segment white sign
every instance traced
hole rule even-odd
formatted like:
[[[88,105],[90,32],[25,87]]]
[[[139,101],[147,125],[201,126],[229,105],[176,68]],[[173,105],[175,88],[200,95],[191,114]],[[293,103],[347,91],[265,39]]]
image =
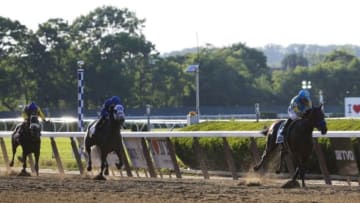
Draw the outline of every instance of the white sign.
[[[155,167],[157,168],[161,168],[174,169],[174,168],[167,145],[166,139],[158,138],[153,138],[151,139],[150,140],[150,147],[153,158],[155,163]]]
[[[124,144],[125,146],[131,161],[133,167],[136,168],[148,168],[146,162],[146,160],[143,153],[143,149],[141,143],[141,138],[124,138]]]
[[[345,100],[345,117],[360,117],[360,97],[346,97]]]
[[[335,150],[336,160],[348,160],[355,161],[355,158],[353,152],[350,150]]]

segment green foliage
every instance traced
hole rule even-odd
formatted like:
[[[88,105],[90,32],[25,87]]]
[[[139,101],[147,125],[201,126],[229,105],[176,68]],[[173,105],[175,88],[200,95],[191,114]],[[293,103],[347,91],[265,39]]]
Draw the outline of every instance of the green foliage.
[[[284,55],[277,56],[287,70],[272,70],[267,65],[268,60],[263,51],[249,47],[242,43],[236,43],[227,47],[217,48],[208,45],[199,48],[199,53],[189,53],[168,57],[161,56],[152,42],[148,41],[142,31],[145,26],[145,20],[137,17],[135,13],[125,8],[121,9],[110,6],[102,6],[80,17],[70,24],[61,18],[48,20],[39,26],[37,32],[32,32],[19,22],[0,16],[0,111],[14,111],[22,104],[35,101],[41,106],[50,110],[62,111],[77,108],[76,95],[78,60],[84,60],[86,109],[98,109],[105,98],[114,95],[121,95],[127,108],[138,108],[150,103],[154,108],[192,106],[195,99],[196,86],[194,82],[195,74],[184,72],[189,64],[199,64],[200,90],[201,105],[212,106],[229,106],[250,105],[261,102],[261,105],[287,105],[292,96],[298,91],[301,81],[305,79],[313,81],[312,93],[323,91],[326,105],[343,105],[345,96],[354,96],[360,94],[357,78],[360,73],[360,62],[350,47],[345,47],[326,54],[322,53],[309,55],[309,48],[314,54],[319,47],[297,45],[289,46]],[[269,46],[272,51],[280,49],[282,47]]]
[[[271,125],[273,121],[262,121],[258,122],[246,121],[226,121],[222,122],[204,122],[186,127],[181,129],[181,131],[236,131],[257,130],[260,132],[263,128]],[[208,161],[209,170],[228,170],[227,164],[224,158],[223,138],[199,138],[200,145],[203,150]],[[230,147],[237,171],[247,171],[253,165],[253,159],[250,150],[250,138],[242,138],[230,137],[226,139]],[[194,147],[193,138],[170,138],[173,144],[181,167],[185,168],[190,167],[190,168],[199,169],[196,151]],[[68,170],[79,170],[74,158],[69,138],[57,138],[55,139],[62,163],[64,168]],[[40,168],[49,168],[56,169],[56,161],[53,155],[51,146],[50,139],[44,138],[42,140],[40,160]],[[359,119],[327,119],[328,129],[332,131],[343,130],[360,130]],[[335,156],[329,138],[318,138],[327,163],[329,171],[333,174],[337,171]],[[312,156],[308,164],[312,172],[316,173],[320,173],[320,169],[318,165],[318,161],[316,156]],[[254,138],[260,153],[265,149],[266,137],[261,138]],[[11,149],[10,138],[4,138],[8,155],[12,154]],[[359,153],[358,147],[359,143],[356,139],[352,139],[355,154]],[[22,151],[21,147],[18,147],[17,155],[21,155]],[[16,167],[20,167],[21,163],[15,161]],[[3,163],[4,158],[0,157],[0,163]]]
[[[284,69],[293,69],[298,66],[308,67],[308,62],[306,58],[303,56],[299,54],[290,54],[286,56],[285,56],[283,60],[281,62],[283,70]]]
[[[240,131],[253,130],[259,130],[259,132],[265,127],[271,125],[273,121],[247,122],[249,121],[231,121],[227,122],[205,122],[189,126],[180,130],[185,131],[227,131],[236,130]],[[209,170],[228,170],[227,164],[224,158],[223,139],[221,138],[199,138],[200,145],[204,152],[206,157]],[[248,171],[254,163],[250,151],[250,138],[237,138],[231,137],[226,139],[230,146],[235,164],[238,171]],[[184,164],[191,168],[195,168],[199,169],[199,166],[193,144],[193,138],[172,138],[178,157],[182,160]],[[325,157],[328,168],[331,174],[335,174],[337,171],[335,155],[329,138],[318,138],[318,142]],[[334,131],[341,130],[359,130],[359,119],[328,119],[327,122],[328,130]],[[321,173],[317,158],[314,153],[307,165],[312,173]],[[265,149],[266,141],[266,137],[262,138],[256,138],[255,140],[260,153]],[[352,139],[353,146],[357,155],[358,152],[358,147],[359,143],[356,139]]]

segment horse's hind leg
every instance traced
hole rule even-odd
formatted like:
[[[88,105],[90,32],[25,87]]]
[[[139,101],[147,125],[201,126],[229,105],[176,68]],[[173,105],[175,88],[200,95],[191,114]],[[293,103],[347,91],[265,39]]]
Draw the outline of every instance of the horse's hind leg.
[[[89,138],[85,138],[85,149],[87,153],[88,157],[87,170],[87,171],[91,171],[92,170],[92,166],[91,153],[91,147]]]
[[[27,159],[27,153],[23,151],[22,156],[23,164],[23,168],[19,175],[20,176],[30,176],[30,172],[29,174],[26,170],[27,164],[26,165]]]
[[[269,157],[271,153],[271,152],[275,150],[277,146],[277,144],[271,142],[270,136],[269,138],[268,136],[268,141],[265,149],[259,163],[253,168],[255,171],[259,170],[259,169],[265,162]]]
[[[292,178],[292,181],[296,181],[296,180],[298,176],[300,171],[300,167],[297,167],[295,172]]]
[[[18,145],[20,145],[14,140],[12,140],[12,150],[13,152],[11,162],[10,161],[9,165],[11,168],[14,164],[14,159]]]
[[[284,151],[284,146],[282,146],[282,148],[280,152],[280,162],[279,167],[276,171],[277,175],[278,174],[280,173],[282,169],[284,164],[285,164],[284,159],[288,152],[285,150]]]

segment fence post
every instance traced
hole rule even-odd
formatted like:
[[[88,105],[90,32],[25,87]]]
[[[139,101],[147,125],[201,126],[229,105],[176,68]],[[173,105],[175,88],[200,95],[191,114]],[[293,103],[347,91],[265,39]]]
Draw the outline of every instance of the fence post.
[[[125,169],[127,173],[128,178],[129,177],[133,177],[131,170],[130,164],[129,164],[126,153],[124,147],[124,141],[123,137],[121,137],[122,141],[122,143],[120,147],[122,162],[124,163]]]
[[[81,161],[81,157],[78,150],[76,143],[73,137],[70,137],[71,144],[74,156],[76,160],[79,170],[80,174],[82,175],[84,173],[84,169]]]
[[[326,165],[326,162],[323,153],[319,144],[318,143],[316,138],[313,139],[314,143],[314,149],[316,154],[318,158],[319,165],[324,179],[326,184],[330,185],[332,184],[331,181],[330,175]]]
[[[6,147],[4,140],[1,136],[0,138],[0,142],[1,148],[3,154],[4,162],[6,166],[7,171],[11,170],[10,169],[9,162],[9,160]]]
[[[260,160],[259,150],[258,150],[254,137],[250,137],[250,149],[252,154],[253,162],[256,163],[257,163],[258,160]]]
[[[148,148],[146,142],[145,138],[141,138],[141,142],[143,150],[144,157],[145,157],[148,168],[149,169],[150,177],[156,178],[157,176],[152,162]]]
[[[175,151],[173,146],[171,142],[169,137],[167,137],[166,140],[167,146],[169,151],[170,157],[173,163],[175,173],[177,178],[181,178],[181,175],[179,167],[177,163],[176,157],[175,155]]]
[[[230,147],[225,137],[221,138],[223,139],[223,144],[225,155],[226,160],[229,168],[232,174],[232,176],[234,180],[238,180],[238,178],[235,163],[234,165],[234,161]]]
[[[57,147],[56,143],[53,137],[50,137],[51,144],[54,155],[57,163],[58,169],[60,174],[64,174],[64,171],[60,157]]]
[[[199,143],[199,138],[197,137],[193,137],[193,144],[194,150],[196,154],[198,160],[200,164],[200,167],[202,171],[205,180],[210,178],[208,172],[207,168],[206,159],[204,155],[204,153]]]

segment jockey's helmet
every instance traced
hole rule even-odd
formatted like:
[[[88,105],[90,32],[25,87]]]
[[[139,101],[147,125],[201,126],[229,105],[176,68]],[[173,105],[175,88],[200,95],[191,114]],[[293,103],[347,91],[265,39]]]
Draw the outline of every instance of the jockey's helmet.
[[[33,111],[37,110],[37,105],[33,102],[29,105],[28,109],[29,107],[29,110]]]
[[[303,89],[301,90],[300,90],[298,94],[300,98],[303,98],[310,99],[310,94],[308,90],[304,89]]]
[[[112,96],[114,97],[111,97],[111,102],[114,104],[120,104],[121,100],[120,102],[120,97],[116,96]]]

